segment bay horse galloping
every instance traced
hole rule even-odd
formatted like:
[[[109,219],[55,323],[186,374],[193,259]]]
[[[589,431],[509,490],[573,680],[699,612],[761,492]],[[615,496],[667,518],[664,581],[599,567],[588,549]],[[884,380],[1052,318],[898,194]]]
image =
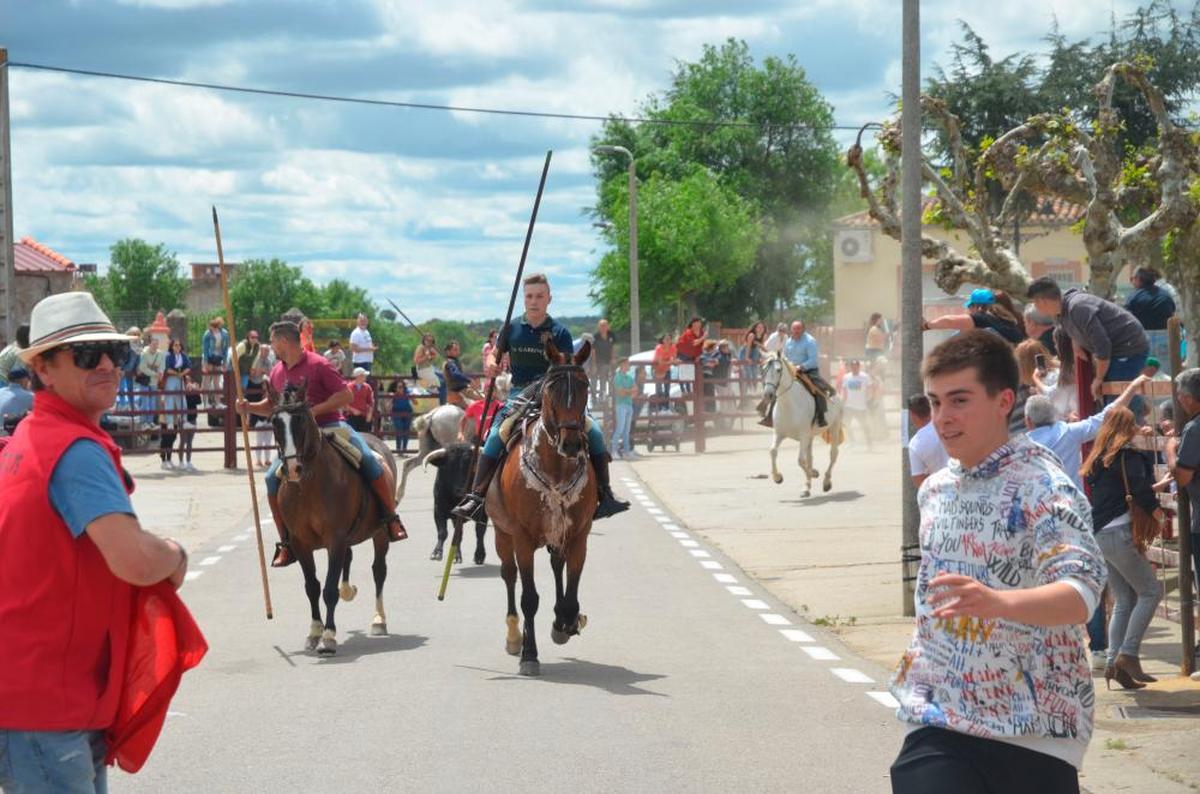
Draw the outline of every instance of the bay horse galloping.
[[[301,567],[311,608],[311,624],[305,647],[326,656],[336,653],[337,644],[334,614],[339,598],[352,601],[358,589],[349,583],[352,546],[369,539],[373,541],[376,606],[370,629],[370,636],[385,636],[387,631],[382,592],[387,573],[388,532],[381,506],[359,474],[324,435],[305,399],[305,386],[288,386],[281,395],[267,386],[273,408],[271,420],[282,463],[282,480],[278,496],[281,513],[288,528],[291,548]],[[370,434],[362,433],[363,442],[378,455],[394,483],[397,465],[386,444]],[[317,577],[313,552],[318,549],[328,550],[328,567],[323,588]],[[322,623],[319,600],[323,594],[327,615]]]
[[[578,587],[586,556],[588,538],[598,498],[597,480],[588,456],[586,416],[589,382],[582,366],[592,349],[586,341],[574,358],[557,350],[547,335],[544,341],[546,355],[551,364],[541,383],[540,413],[536,419],[526,419],[523,434],[512,446],[486,498],[486,509],[495,527],[496,547],[507,592],[506,649],[510,655],[520,654],[519,674],[530,677],[540,673],[534,623],[539,601],[534,574],[534,551],[546,545],[555,579],[555,617],[550,635],[556,644],[564,644],[586,626],[586,616],[579,614]],[[521,609],[524,617],[523,632],[518,630],[515,590],[518,570],[521,578]]]

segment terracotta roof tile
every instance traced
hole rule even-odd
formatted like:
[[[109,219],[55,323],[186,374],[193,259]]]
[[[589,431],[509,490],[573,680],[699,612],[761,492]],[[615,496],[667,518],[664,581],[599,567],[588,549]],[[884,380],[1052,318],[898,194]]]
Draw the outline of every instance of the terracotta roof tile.
[[[1083,217],[1086,211],[1085,207],[1060,198],[1047,198],[1039,200],[1034,212],[1022,219],[1022,224],[1051,226],[1068,225],[1073,224]],[[833,220],[833,225],[839,228],[873,228],[879,226],[866,210]],[[926,196],[923,201],[923,208],[927,209],[934,203],[934,198]]]
[[[68,258],[30,237],[26,236],[14,245],[14,264],[16,272],[73,272],[77,270],[76,265]]]

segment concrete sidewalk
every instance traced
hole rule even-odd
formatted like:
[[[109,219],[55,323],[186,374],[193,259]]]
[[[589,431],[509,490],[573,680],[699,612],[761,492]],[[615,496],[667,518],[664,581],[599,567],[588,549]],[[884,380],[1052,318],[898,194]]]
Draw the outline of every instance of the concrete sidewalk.
[[[653,454],[631,464],[666,507],[732,559],[773,594],[815,624],[832,627],[851,650],[890,669],[900,657],[911,635],[912,619],[901,617],[900,445],[877,445],[873,453],[856,444],[843,445],[833,478],[834,490],[801,501],[802,479],[796,460],[797,445],[789,441],[780,451],[779,466],[785,482],[777,486],[768,478],[770,431],[709,438],[707,453]],[[1143,667],[1161,680],[1138,692],[1105,691],[1103,677],[1097,674],[1096,727],[1081,776],[1081,785],[1094,794],[1114,792],[1169,793],[1200,790],[1200,684],[1179,676],[1180,636],[1178,624],[1156,619],[1143,644]],[[819,442],[814,446],[815,464],[823,471],[828,464],[828,447]]]

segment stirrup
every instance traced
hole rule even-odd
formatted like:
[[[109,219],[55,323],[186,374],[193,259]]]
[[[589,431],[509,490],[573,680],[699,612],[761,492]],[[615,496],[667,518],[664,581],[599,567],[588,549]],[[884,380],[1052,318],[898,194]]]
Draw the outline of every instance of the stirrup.
[[[271,563],[271,567],[278,568],[286,567],[296,562],[296,558],[287,542],[277,542],[275,545],[275,555]]]
[[[486,497],[473,491],[468,493],[460,503],[452,509],[451,514],[461,520],[477,522],[485,520],[485,516],[483,512]]]
[[[406,530],[399,518],[398,514],[392,513],[391,515],[384,518],[384,522],[388,530],[389,542],[395,542],[407,539],[408,535]],[[393,530],[392,526],[393,520],[398,526],[398,530]]]
[[[603,487],[593,516],[593,520],[606,518],[620,513],[629,509],[631,503],[623,501],[617,499],[611,490],[611,487]]]

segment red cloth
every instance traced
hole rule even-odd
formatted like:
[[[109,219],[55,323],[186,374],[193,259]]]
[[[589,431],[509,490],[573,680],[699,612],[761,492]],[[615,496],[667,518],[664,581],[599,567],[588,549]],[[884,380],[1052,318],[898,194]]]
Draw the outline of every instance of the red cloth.
[[[316,405],[346,388],[346,381],[323,356],[312,352],[305,352],[295,366],[288,368],[282,360],[276,363],[269,376],[270,385],[277,392],[282,393],[287,385],[306,385],[306,401],[310,407]],[[316,421],[322,425],[343,420],[342,411],[332,411],[315,417]]]
[[[694,360],[699,358],[702,352],[702,348],[703,342],[697,336],[689,326],[680,336],[676,344],[676,352],[689,357]]]
[[[372,407],[374,402],[374,393],[372,387],[366,383],[359,384],[356,382],[349,383],[349,389],[352,395],[352,401],[350,407],[358,411],[361,415],[365,417]]]
[[[0,729],[55,731],[105,729],[113,722],[125,663],[132,586],[115,576],[88,535],[75,538],[51,504],[48,491],[52,472],[66,449],[77,440],[88,439],[104,447],[130,493],[134,485],[121,466],[120,449],[95,423],[50,391],[35,393],[33,410],[19,426],[0,456],[0,605],[0,648],[7,649],[0,664]]]
[[[106,734],[108,744],[107,765],[117,764],[126,772],[137,772],[149,757],[163,726],[171,699],[178,687],[184,672],[197,666],[209,647],[190,613],[169,582],[161,582],[156,585],[136,589],[132,610],[125,670],[119,706],[115,720]]]
[[[500,402],[493,400],[489,408],[488,415],[485,428],[481,429],[481,422],[483,415],[484,400],[477,400],[470,403],[466,409],[465,413],[468,418],[474,421],[476,426],[476,430],[480,438],[485,438],[490,429],[496,413],[500,406]]]

